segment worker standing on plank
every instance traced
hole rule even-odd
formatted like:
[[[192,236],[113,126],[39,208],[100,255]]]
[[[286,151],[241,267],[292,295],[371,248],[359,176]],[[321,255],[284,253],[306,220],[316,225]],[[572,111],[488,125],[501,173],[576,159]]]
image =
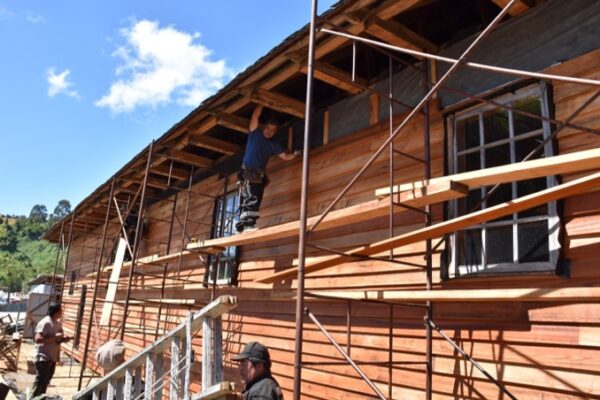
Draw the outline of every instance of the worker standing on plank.
[[[242,168],[238,176],[241,192],[240,218],[236,226],[238,232],[256,230],[256,221],[259,217],[259,211],[263,196],[264,190],[269,181],[265,173],[265,169],[271,156],[276,155],[286,161],[293,160],[298,153],[286,152],[274,136],[277,131],[277,121],[273,118],[267,119],[261,131],[259,120],[263,109],[263,105],[258,105],[253,112],[250,123],[247,146],[244,154]]]
[[[271,365],[270,355],[268,350],[265,346],[258,342],[249,342],[240,354],[232,357],[232,360],[241,362],[239,365],[241,378],[244,383],[244,388],[242,394],[243,400],[283,400],[283,395],[280,387],[277,381],[272,377],[270,369]]]
[[[36,375],[31,392],[30,399],[34,399],[39,396],[45,394],[49,384],[54,374],[57,363],[61,366],[60,355],[60,349],[61,343],[66,343],[73,338],[64,335],[62,324],[62,309],[60,303],[51,303],[48,308],[48,315],[41,320],[36,327],[34,340],[37,345],[34,357],[34,361],[36,370]]]

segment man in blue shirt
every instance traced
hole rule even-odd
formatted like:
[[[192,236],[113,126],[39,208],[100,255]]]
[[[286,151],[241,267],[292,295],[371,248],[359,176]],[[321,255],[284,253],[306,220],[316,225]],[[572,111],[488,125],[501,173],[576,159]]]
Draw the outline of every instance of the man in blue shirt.
[[[295,153],[286,152],[274,136],[277,131],[277,121],[273,119],[266,120],[262,129],[260,129],[260,116],[263,109],[263,105],[258,105],[253,112],[250,123],[248,138],[241,171],[238,176],[241,187],[240,212],[240,218],[236,226],[238,232],[256,230],[256,221],[259,217],[259,211],[263,196],[264,189],[268,182],[265,170],[270,157],[276,155],[285,160],[292,160],[296,157]]]

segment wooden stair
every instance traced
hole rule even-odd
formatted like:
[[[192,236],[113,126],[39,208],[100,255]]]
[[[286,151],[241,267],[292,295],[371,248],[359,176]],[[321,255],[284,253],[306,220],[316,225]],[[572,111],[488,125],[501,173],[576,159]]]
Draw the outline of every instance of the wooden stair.
[[[237,298],[233,296],[220,296],[200,310],[195,313],[190,313],[186,320],[162,337],[98,381],[74,395],[73,400],[85,399],[91,396],[95,400],[102,398],[132,400],[136,399],[153,400],[162,400],[164,388],[169,386],[169,400],[214,399],[227,399],[234,391],[234,384],[230,382],[223,382],[222,351],[222,329],[221,316],[237,306]],[[194,395],[190,392],[191,371],[193,362],[192,341],[195,333],[201,326],[203,330],[202,342],[202,392]],[[164,370],[166,352],[170,358],[170,366],[167,371]]]

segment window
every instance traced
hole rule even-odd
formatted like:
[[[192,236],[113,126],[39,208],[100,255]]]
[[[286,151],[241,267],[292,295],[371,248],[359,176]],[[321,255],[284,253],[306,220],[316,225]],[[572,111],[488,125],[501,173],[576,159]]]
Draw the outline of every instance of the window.
[[[454,233],[450,238],[449,278],[490,273],[548,271],[554,271],[557,262],[559,246],[558,239],[559,223],[555,201]],[[520,162],[546,138],[550,136],[551,124],[534,118],[495,106],[485,106],[464,111],[450,116],[448,121],[453,149],[450,156],[450,173],[458,173]],[[556,185],[556,177],[541,178],[503,184],[486,199],[486,195],[494,186],[471,190],[467,197],[450,202],[449,214],[451,218],[496,205]],[[548,96],[546,86],[535,85],[499,98],[495,102],[509,105],[511,108],[549,117]],[[550,139],[533,158],[555,155],[553,144]]]
[[[216,200],[215,207],[213,214],[213,226],[211,234],[211,238],[227,237],[236,234],[235,224],[239,221],[239,203],[240,199],[238,191],[234,191],[220,197]],[[216,272],[217,284],[222,285],[237,284],[237,271],[238,257],[236,245],[226,248],[221,254],[210,256],[208,260],[210,274],[205,275],[205,280],[208,284],[212,284],[213,274]]]

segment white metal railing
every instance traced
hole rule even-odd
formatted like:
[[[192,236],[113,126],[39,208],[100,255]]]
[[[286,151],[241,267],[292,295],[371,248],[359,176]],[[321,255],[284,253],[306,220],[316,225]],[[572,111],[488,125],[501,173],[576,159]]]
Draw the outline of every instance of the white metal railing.
[[[169,400],[191,400],[190,386],[191,368],[193,360],[192,343],[194,333],[202,326],[203,330],[202,361],[202,392],[214,391],[215,386],[222,386],[222,335],[221,316],[237,306],[236,296],[221,296],[197,312],[189,314],[185,321],[149,346],[96,382],[74,395],[72,400],[78,400],[91,397],[95,400],[108,399],[141,400],[161,400],[164,386],[169,384]],[[171,362],[167,371],[163,371],[164,365],[164,355],[170,345]],[[194,396],[194,398],[201,398],[202,393]],[[145,387],[142,392],[142,381]]]

